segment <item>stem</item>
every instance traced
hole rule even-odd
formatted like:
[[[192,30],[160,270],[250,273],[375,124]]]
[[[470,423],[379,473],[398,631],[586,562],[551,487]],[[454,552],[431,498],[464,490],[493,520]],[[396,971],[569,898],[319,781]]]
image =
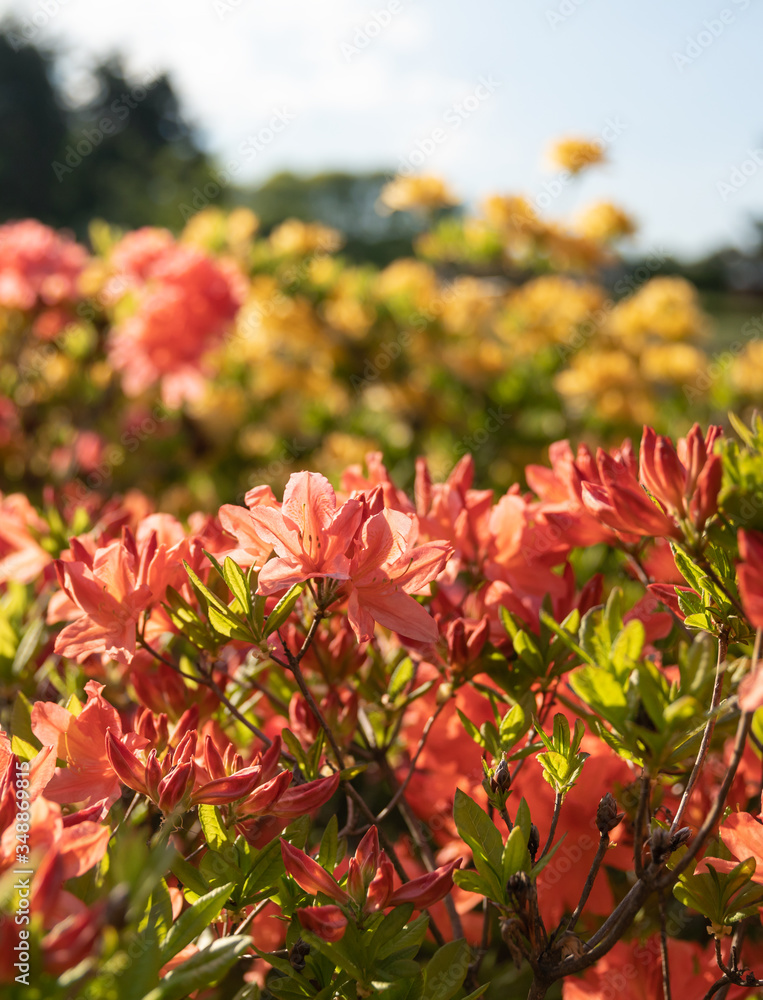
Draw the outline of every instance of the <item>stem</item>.
[[[678,829],[694,788],[703,768],[709,748],[716,723],[716,715],[721,696],[724,677],[724,667],[726,658],[728,642],[728,634],[726,630],[722,630],[719,639],[715,680],[708,720],[703,735],[699,751],[675,816],[671,825],[670,833],[675,834]]]
[[[634,865],[637,878],[642,880],[644,872],[643,859],[642,855],[646,829],[651,780],[647,773],[643,772],[641,778],[641,787],[634,828]]]
[[[552,846],[564,797],[562,793],[556,791],[553,814],[547,840],[539,859],[540,860],[547,854]]]
[[[711,811],[684,855],[671,871],[657,882],[657,889],[666,889],[671,887],[686,869],[712,833],[725,807],[725,802],[742,758],[752,718],[752,713],[743,711],[739,720],[732,759],[727,769],[726,774]]]
[[[165,657],[147,643],[143,637],[138,634],[137,639],[139,644],[158,660],[184,678],[207,687],[217,696],[221,703],[225,705],[234,717],[242,723],[268,747],[272,745],[271,739],[254,724],[244,716],[225,694],[213,678],[211,671],[207,674],[202,672],[197,677],[186,673],[172,661]],[[285,752],[281,755],[287,760],[293,763],[294,759]]]
[[[415,771],[416,764],[424,748],[428,736],[437,718],[447,703],[448,699],[438,706],[435,711],[428,719],[426,723],[415,752],[410,764],[408,772],[404,780],[400,785],[388,804],[376,817],[376,821],[379,822],[386,818],[395,807],[404,794]]]
[[[592,889],[599,870],[609,846],[610,838],[608,833],[602,833],[600,839],[598,848],[590,869],[579,901],[567,924],[566,930],[572,932],[580,916]]]
[[[660,949],[662,973],[663,992],[664,1000],[672,1000],[669,965],[668,947],[666,927],[666,911],[664,894],[660,892],[659,897],[660,927]]]

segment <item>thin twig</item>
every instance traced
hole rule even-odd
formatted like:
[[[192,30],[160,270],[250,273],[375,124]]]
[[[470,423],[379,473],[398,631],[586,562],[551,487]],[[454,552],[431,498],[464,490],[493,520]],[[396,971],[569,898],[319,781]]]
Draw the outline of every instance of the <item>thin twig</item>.
[[[433,714],[428,718],[404,780],[400,785],[390,801],[375,818],[379,823],[389,815],[405,792],[415,772],[416,764],[424,748],[428,736],[436,720],[448,701],[447,699],[438,706]]]
[[[643,856],[643,847],[648,819],[649,801],[651,786],[651,779],[647,773],[643,772],[641,778],[641,786],[634,828],[634,862],[636,877],[641,879],[644,873]]]
[[[602,833],[600,837],[598,848],[590,869],[578,903],[567,923],[566,930],[570,931],[573,930],[583,910],[592,889],[599,870],[608,849],[610,842],[610,838],[608,833]]]
[[[728,639],[728,634],[726,630],[722,630],[719,639],[715,680],[709,713],[699,750],[686,786],[670,829],[671,836],[680,828],[682,818],[696,783],[704,766],[716,723],[716,715],[722,691]]]
[[[672,1000],[670,977],[668,947],[666,925],[666,910],[664,894],[660,891],[659,896],[660,930],[660,948],[662,975],[663,993],[664,1000]]]
[[[550,827],[546,843],[540,856],[539,860],[546,856],[552,846],[559,818],[564,796],[563,794],[557,791],[555,797],[553,813]]]

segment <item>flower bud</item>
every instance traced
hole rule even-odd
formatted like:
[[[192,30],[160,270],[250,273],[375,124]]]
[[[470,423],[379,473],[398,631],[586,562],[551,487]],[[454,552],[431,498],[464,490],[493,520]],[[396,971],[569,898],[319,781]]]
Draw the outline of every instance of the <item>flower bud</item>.
[[[671,852],[675,851],[688,842],[692,834],[692,829],[689,827],[682,827],[673,836],[671,842]]]
[[[623,819],[625,813],[618,813],[616,801],[611,793],[607,792],[601,799],[597,810],[596,819],[596,825],[602,836],[608,835]]]
[[[159,785],[159,808],[165,813],[170,813],[176,810],[183,800],[193,779],[194,767],[193,762],[189,760],[173,768],[169,775],[162,780]]]
[[[493,791],[498,791],[505,792],[509,790],[512,780],[510,770],[506,759],[502,758],[495,770],[491,783]]]
[[[289,958],[290,965],[299,973],[305,968],[305,958],[310,952],[310,946],[299,937],[290,951]]]
[[[662,864],[669,856],[672,852],[672,838],[668,830],[657,828],[651,834],[649,841],[649,848],[654,864]]]
[[[335,942],[341,940],[347,925],[347,918],[339,907],[334,905],[304,907],[296,911],[299,921],[305,928],[327,942]]]
[[[536,825],[532,822],[530,830],[527,847],[529,854],[534,865],[536,856],[540,846],[540,836],[539,831]]]

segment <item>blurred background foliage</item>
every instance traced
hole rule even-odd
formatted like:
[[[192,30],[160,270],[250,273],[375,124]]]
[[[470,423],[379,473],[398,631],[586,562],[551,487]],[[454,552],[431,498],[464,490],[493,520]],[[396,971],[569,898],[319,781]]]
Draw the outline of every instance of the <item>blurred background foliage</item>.
[[[235,185],[205,153],[197,130],[185,117],[168,77],[131,81],[117,57],[93,68],[94,93],[82,104],[60,87],[56,54],[20,43],[11,24],[0,37],[0,223],[30,217],[72,234],[93,254],[83,272],[83,298],[62,310],[4,308],[0,373],[0,452],[6,489],[40,494],[50,483],[81,491],[143,489],[165,509],[184,513],[234,499],[259,482],[279,490],[292,471],[311,466],[334,476],[379,448],[400,484],[411,486],[415,455],[426,453],[437,476],[445,476],[465,451],[474,453],[479,485],[506,489],[550,442],[567,436],[607,444],[638,433],[644,421],[677,437],[695,420],[723,419],[728,407],[751,408],[762,394],[763,222],[758,246],[745,252],[725,247],[702,260],[683,262],[657,254],[641,259],[626,252],[632,223],[619,208],[601,203],[573,221],[542,218],[516,195],[497,195],[468,210],[433,178],[392,178],[392,172],[278,174],[256,188]],[[208,354],[204,392],[170,397],[162,379],[127,392],[113,366],[114,330],[141,310],[148,285],[109,294],[122,234],[143,226],[161,227],[238,276],[236,319]],[[559,146],[559,165],[581,170],[574,143]],[[182,317],[170,336],[183,340]]]

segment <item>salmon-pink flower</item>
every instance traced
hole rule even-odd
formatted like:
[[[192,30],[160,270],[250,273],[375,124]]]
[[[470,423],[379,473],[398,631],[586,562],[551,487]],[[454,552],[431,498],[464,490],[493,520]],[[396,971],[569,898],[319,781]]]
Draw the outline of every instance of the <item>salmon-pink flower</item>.
[[[118,712],[102,697],[103,685],[91,680],[84,686],[89,700],[77,716],[60,707],[42,701],[34,704],[31,715],[32,731],[43,744],[55,747],[57,756],[67,761],[67,768],[58,768],[45,791],[46,797],[62,804],[81,803],[89,805],[104,799],[109,807],[119,797],[120,783],[109,760],[106,745],[109,729],[121,737],[122,727]],[[130,749],[144,745],[146,740],[130,733],[126,740]]]
[[[62,588],[81,614],[56,636],[55,652],[81,661],[94,653],[105,653],[120,662],[129,664],[136,649],[136,627],[141,613],[150,603],[152,596],[150,585],[138,581],[138,567],[133,556],[121,541],[115,540],[95,553],[91,569],[84,562],[56,560],[56,571]]]
[[[335,491],[326,478],[316,473],[300,472],[291,476],[284,492],[283,503],[280,509],[260,504],[251,509],[250,517],[257,535],[274,549],[277,558],[268,562],[260,572],[258,589],[261,594],[269,594],[285,590],[297,583],[310,579],[330,577],[340,580],[348,579],[350,561],[346,553],[356,534],[363,508],[359,499],[351,498],[338,507]]]
[[[443,569],[452,550],[446,542],[433,542],[415,547],[417,531],[414,517],[398,511],[385,509],[370,516],[363,524],[350,567],[348,618],[360,642],[371,639],[375,621],[409,639],[424,642],[436,642],[438,635],[437,625],[428,613],[411,595],[422,591]]]
[[[78,299],[78,280],[87,260],[87,252],[82,246],[32,218],[0,225],[0,305],[9,308],[29,310],[38,305],[51,306]]]

